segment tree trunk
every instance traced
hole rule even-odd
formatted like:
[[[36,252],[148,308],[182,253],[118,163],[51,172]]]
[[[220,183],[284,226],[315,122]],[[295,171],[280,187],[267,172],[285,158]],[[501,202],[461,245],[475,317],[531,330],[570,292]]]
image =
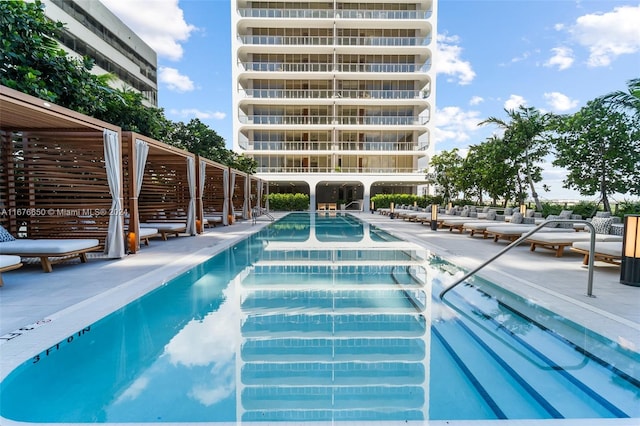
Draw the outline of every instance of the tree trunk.
[[[538,195],[535,189],[533,181],[529,172],[528,170],[527,173],[527,178],[532,194],[536,207],[536,211],[541,212],[542,210],[542,206],[540,201],[539,200]]]

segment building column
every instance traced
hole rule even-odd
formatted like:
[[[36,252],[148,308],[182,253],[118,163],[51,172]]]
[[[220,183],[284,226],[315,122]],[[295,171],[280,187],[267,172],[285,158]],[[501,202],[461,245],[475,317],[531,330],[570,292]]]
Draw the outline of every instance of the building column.
[[[363,212],[369,212],[371,211],[370,204],[371,182],[367,183],[363,182]]]

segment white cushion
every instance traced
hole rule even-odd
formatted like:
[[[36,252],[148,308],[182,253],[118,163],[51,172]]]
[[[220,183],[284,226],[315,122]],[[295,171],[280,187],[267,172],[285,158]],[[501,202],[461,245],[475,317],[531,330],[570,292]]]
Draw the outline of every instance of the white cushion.
[[[0,243],[0,253],[5,253],[19,255],[44,254],[64,254],[70,252],[92,248],[99,245],[98,239],[17,239],[14,241]]]
[[[595,252],[611,256],[622,256],[622,241],[601,241],[595,243]],[[589,252],[590,250],[590,242],[577,242],[572,244],[572,248],[573,247]]]
[[[161,231],[178,231],[187,227],[185,223],[163,222],[150,222],[148,223],[140,223],[140,228],[155,228],[156,232]]]
[[[10,255],[0,255],[0,268],[3,268],[18,264],[22,261],[21,260],[20,256]]]
[[[158,233],[158,229],[156,228],[145,228],[141,227],[140,230],[140,238],[142,238],[152,236]]]

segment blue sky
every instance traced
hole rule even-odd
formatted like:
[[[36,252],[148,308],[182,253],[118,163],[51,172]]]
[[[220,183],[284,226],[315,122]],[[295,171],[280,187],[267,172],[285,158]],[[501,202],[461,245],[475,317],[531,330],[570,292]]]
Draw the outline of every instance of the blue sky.
[[[512,109],[521,104],[556,113],[574,113],[595,97],[617,90],[625,90],[627,81],[640,75],[640,1],[614,0],[440,0],[438,6],[438,51],[434,62],[437,72],[437,91],[434,140],[437,151],[459,148],[464,156],[469,145],[480,143],[499,129],[491,126],[477,127],[478,123],[490,116],[506,118],[505,108]],[[158,52],[159,80],[159,104],[171,120],[185,122],[197,116],[226,140],[230,149],[232,140],[231,99],[230,2],[224,0],[100,0]],[[562,188],[563,171],[546,164],[543,183],[551,187],[551,192],[538,191],[543,199],[580,198],[577,193]]]

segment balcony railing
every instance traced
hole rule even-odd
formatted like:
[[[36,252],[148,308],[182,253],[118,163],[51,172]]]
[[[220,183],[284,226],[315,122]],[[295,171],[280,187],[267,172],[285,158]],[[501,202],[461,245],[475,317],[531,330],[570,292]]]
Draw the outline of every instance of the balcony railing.
[[[333,98],[356,99],[419,99],[428,97],[429,92],[413,90],[376,90],[344,89],[335,91],[331,89],[245,89],[240,91],[245,97],[277,99],[277,98],[288,99],[326,99]]]
[[[292,45],[315,46],[331,46],[335,45],[344,46],[379,46],[383,47],[416,46],[425,45],[430,43],[431,38],[417,37],[379,37],[371,36],[349,37],[317,36],[287,36],[275,35],[271,36],[257,35],[245,35],[238,37],[242,44],[267,45]]]
[[[424,171],[411,168],[359,167],[314,167],[292,166],[272,167],[266,166],[264,167],[257,167],[257,173],[353,173],[357,174],[361,173],[376,174],[417,174],[424,177]]]
[[[239,145],[242,149],[256,151],[266,151],[270,152],[277,151],[367,151],[390,152],[405,152],[424,151],[429,145],[415,142],[370,142],[338,141],[336,142],[326,141],[245,141]]]
[[[274,72],[278,71],[287,72],[356,72],[360,73],[364,72],[387,73],[406,73],[427,72],[431,66],[430,60],[422,64],[404,64],[382,63],[303,63],[263,62],[240,62],[245,71],[257,71]]]
[[[266,18],[315,19],[319,18],[330,19],[366,19],[423,20],[428,18],[432,15],[432,10],[387,10],[355,10],[309,9],[252,8],[251,8],[239,8],[238,12],[241,17],[248,18]]]
[[[387,37],[366,36],[362,37],[336,37],[335,41],[337,45],[346,46],[394,46],[392,47],[401,46],[415,46],[426,45],[430,43],[431,38],[419,37]]]
[[[239,117],[240,123],[245,124],[293,125],[325,125],[329,124],[350,125],[425,125],[428,121],[428,117],[418,116],[386,115],[364,115],[360,116],[348,115],[344,116],[322,115],[244,115]]]

